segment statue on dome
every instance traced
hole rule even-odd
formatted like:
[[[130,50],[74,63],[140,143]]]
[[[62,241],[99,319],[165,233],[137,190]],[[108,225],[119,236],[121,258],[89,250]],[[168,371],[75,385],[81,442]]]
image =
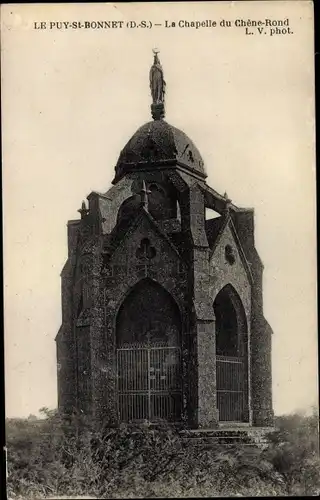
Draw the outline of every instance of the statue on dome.
[[[164,80],[163,70],[159,60],[158,55],[159,51],[153,48],[154,57],[154,61],[152,67],[151,67],[149,76],[150,80],[150,85],[151,93],[153,101],[153,104],[163,104],[164,102],[165,88],[166,84]]]

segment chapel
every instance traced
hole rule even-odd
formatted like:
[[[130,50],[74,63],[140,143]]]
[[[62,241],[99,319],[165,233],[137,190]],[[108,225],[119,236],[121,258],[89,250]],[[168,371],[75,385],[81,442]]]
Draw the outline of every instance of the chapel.
[[[80,413],[111,426],[130,424],[166,422],[192,429],[218,428],[226,423],[265,427],[273,426],[271,359],[271,328],[264,316],[262,283],[263,265],[255,246],[253,208],[240,208],[225,195],[218,193],[206,183],[206,166],[197,147],[188,136],[165,120],[165,80],[158,53],[154,50],[154,59],[150,70],[151,120],[140,127],[124,146],[119,155],[111,188],[105,193],[91,192],[79,210],[79,218],[68,222],[68,257],[61,274],[62,286],[62,323],[56,338],[58,375],[58,407],[63,414]],[[215,218],[206,218],[208,209],[214,210]]]

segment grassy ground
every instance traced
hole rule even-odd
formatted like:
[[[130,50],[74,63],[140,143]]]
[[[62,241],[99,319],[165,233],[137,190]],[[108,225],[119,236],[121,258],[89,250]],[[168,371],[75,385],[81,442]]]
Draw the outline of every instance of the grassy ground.
[[[150,431],[148,427],[131,430],[125,427],[117,430],[106,429],[93,433],[89,424],[82,423],[79,435],[75,436],[70,425],[62,424],[57,415],[48,414],[46,419],[33,421],[9,419],[6,425],[8,457],[8,497],[15,500],[64,496],[74,498],[79,495],[94,498],[211,497],[218,496],[265,496],[292,495],[296,496],[315,495],[320,493],[320,465],[318,445],[318,417],[316,412],[311,416],[291,415],[277,419],[278,432],[273,435],[270,446],[265,450],[254,447],[216,445],[212,450],[196,449],[188,444],[182,444],[176,433],[165,428]]]

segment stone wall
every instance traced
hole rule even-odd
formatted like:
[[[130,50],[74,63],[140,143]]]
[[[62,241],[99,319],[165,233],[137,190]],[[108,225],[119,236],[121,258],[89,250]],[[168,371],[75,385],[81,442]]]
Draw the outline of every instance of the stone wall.
[[[117,397],[116,336],[117,316],[123,302],[137,284],[145,280],[162,287],[175,303],[181,319],[181,336],[184,404],[182,418],[189,427],[213,427],[218,425],[216,394],[216,345],[213,303],[218,292],[227,284],[232,285],[240,297],[247,317],[249,345],[249,377],[251,381],[249,397],[253,410],[253,422],[257,425],[272,425],[271,368],[271,332],[263,316],[262,293],[262,265],[254,246],[252,211],[232,217],[234,228],[231,221],[226,225],[213,248],[209,247],[205,227],[205,204],[203,190],[191,175],[167,169],[166,171],[132,173],[123,178],[105,194],[92,193],[89,197],[89,215],[80,221],[70,221],[68,232],[69,257],[62,275],[62,303],[63,317],[61,330],[57,337],[59,407],[68,410],[76,406],[99,421],[103,420],[114,426],[118,423]],[[148,187],[151,183],[169,183],[171,219],[157,221],[143,208],[137,208],[131,224],[117,225],[118,210],[124,201],[140,191],[142,178]],[[235,261],[231,265],[226,256],[226,245],[231,245]],[[179,203],[181,220],[173,217]],[[158,212],[153,208],[154,216]]]

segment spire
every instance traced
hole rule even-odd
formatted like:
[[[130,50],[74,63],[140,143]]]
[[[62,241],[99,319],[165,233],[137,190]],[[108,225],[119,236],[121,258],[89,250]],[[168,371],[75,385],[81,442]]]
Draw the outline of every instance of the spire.
[[[82,203],[81,208],[77,211],[80,213],[81,217],[82,220],[87,214],[88,216],[89,211],[90,210],[86,208],[86,206],[85,201],[82,201]]]
[[[157,49],[153,49],[154,59],[153,64],[150,70],[149,77],[151,94],[152,98],[151,113],[154,120],[159,120],[164,118],[165,114],[164,102],[166,82],[165,83],[163,71],[158,55],[159,51]]]

